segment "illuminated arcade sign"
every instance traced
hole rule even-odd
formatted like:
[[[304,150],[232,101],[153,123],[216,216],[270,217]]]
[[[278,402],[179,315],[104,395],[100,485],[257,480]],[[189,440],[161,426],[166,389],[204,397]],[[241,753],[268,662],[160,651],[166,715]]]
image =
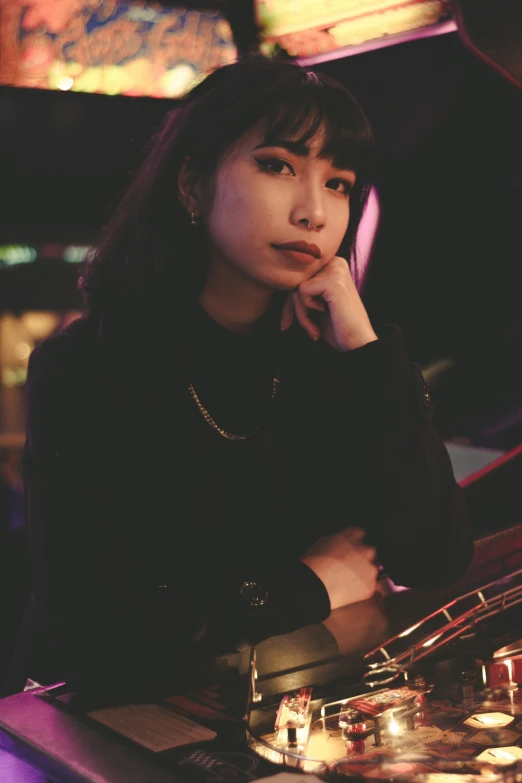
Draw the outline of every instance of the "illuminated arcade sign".
[[[33,248],[26,245],[0,245],[0,268],[3,266],[14,266],[22,264],[32,263],[37,258],[37,251]]]
[[[24,0],[0,0],[0,82],[14,86],[166,98],[180,98],[206,75],[212,68],[235,61],[238,57],[230,25],[218,11],[195,11],[182,8],[165,9],[157,2],[126,2],[118,0]]]
[[[64,248],[62,255],[63,260],[69,263],[81,263],[91,248],[88,246],[81,246],[69,245]]]
[[[345,47],[360,45],[389,36],[395,36],[434,25],[451,17],[450,0],[257,0],[257,18],[264,32],[263,50],[268,56],[281,48],[293,57],[306,58],[328,53]]]
[[[65,246],[58,243],[49,243],[36,249],[27,245],[21,244],[0,245],[0,268],[17,266],[34,262],[37,258],[63,261],[74,264],[82,262],[87,254],[91,250],[91,246],[69,245]]]

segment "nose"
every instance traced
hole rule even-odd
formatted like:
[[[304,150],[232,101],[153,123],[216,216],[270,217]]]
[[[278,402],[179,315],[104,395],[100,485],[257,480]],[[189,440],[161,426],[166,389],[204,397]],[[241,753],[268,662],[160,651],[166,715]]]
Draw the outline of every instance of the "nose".
[[[319,230],[323,228],[323,224],[314,222],[314,220],[307,220],[303,219],[298,222],[302,224],[309,230]]]
[[[301,188],[293,210],[292,220],[295,222],[307,228],[309,223],[311,228],[317,230],[322,229],[326,223],[326,213],[323,189],[317,184],[310,183]]]

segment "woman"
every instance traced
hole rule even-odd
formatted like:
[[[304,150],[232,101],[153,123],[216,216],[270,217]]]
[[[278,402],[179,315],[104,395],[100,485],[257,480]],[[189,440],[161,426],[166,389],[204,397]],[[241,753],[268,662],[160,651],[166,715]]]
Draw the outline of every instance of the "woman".
[[[213,72],[168,115],[138,173],[84,269],[80,282],[87,314],[36,350],[31,357],[28,380],[25,470],[28,527],[37,612],[63,676],[82,691],[150,693],[181,688],[215,658],[248,644],[326,619],[333,608],[369,597],[376,587],[375,554],[391,577],[403,586],[434,587],[458,580],[472,559],[470,525],[445,447],[430,422],[429,398],[419,371],[409,363],[399,328],[371,325],[348,266],[369,186],[373,141],[368,121],[352,96],[332,79],[307,73],[292,63],[253,56]],[[281,244],[305,242],[304,252],[281,248]]]

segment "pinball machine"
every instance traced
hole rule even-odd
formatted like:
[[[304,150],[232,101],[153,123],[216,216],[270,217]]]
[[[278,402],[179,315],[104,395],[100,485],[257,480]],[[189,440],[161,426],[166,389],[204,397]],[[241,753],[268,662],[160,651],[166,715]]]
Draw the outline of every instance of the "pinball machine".
[[[283,773],[311,773],[323,781],[337,781],[341,778],[395,780],[405,783],[489,783],[522,780],[522,524],[484,535],[476,543],[473,565],[458,585],[441,591],[403,590],[382,580],[374,598],[334,611],[328,621],[273,638],[252,649],[245,649],[233,664],[222,662],[227,674],[198,688],[151,703],[89,708],[81,705],[63,682],[43,687],[33,682],[28,690],[0,699],[0,747],[41,769],[52,781],[114,783],[198,780],[203,783],[246,782]]]
[[[287,672],[261,671],[255,652],[251,658],[249,706],[246,716],[246,733],[251,750],[272,763],[315,774],[324,779],[357,778],[416,780],[443,783],[469,780],[469,776],[511,780],[522,774],[522,644],[522,569],[518,568],[454,597],[378,643],[364,654],[356,680],[344,677],[342,661],[338,661],[326,678],[319,660],[310,661],[294,680],[298,666]],[[286,677],[297,686],[282,692]]]

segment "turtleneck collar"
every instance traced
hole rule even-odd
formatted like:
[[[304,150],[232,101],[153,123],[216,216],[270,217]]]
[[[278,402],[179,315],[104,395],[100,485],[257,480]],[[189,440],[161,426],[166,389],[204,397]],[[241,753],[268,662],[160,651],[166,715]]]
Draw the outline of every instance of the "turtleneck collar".
[[[249,351],[256,350],[260,348],[269,348],[278,342],[281,334],[280,325],[282,306],[284,299],[280,293],[274,295],[272,302],[266,312],[253,325],[249,332],[236,332],[222,325],[209,315],[198,302],[192,303],[187,313],[187,332],[188,342],[199,342],[208,340],[217,341],[221,345],[225,345],[240,352],[242,348]]]

